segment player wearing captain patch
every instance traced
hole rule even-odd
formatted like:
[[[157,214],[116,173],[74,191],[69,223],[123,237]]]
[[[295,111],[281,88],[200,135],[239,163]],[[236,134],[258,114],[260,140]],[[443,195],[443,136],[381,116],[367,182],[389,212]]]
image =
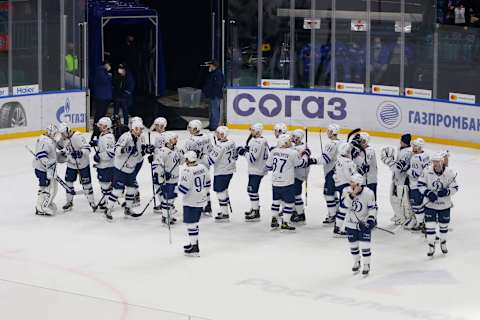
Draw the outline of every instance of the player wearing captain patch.
[[[323,223],[326,224],[330,224],[335,222],[335,216],[338,209],[339,199],[336,194],[335,182],[333,177],[335,170],[335,166],[337,159],[337,152],[340,141],[338,138],[338,134],[340,130],[339,126],[335,124],[332,124],[328,126],[327,135],[330,140],[325,146],[322,155],[319,160],[319,164],[323,164],[325,178],[324,187],[324,191],[323,193],[326,201],[328,213]]]
[[[204,165],[197,163],[197,157],[195,152],[191,151],[185,153],[185,164],[181,173],[178,190],[183,196],[183,221],[186,226],[189,242],[184,248],[184,253],[188,256],[199,256],[199,244],[198,240],[199,232],[199,228],[198,224],[203,210],[207,202],[207,191],[210,187],[210,176],[209,171]]]
[[[102,117],[97,123],[100,133],[97,140],[91,140],[90,144],[93,148],[97,148],[93,159],[95,163],[94,167],[97,169],[97,175],[102,192],[102,200],[99,205],[100,209],[106,210],[105,209],[106,202],[112,189],[112,185],[114,170],[113,160],[115,156],[115,137],[111,132],[112,124],[111,119],[107,117]]]
[[[190,135],[190,136],[185,142],[183,148],[184,153],[190,151],[194,151],[197,155],[198,162],[203,165],[207,168],[209,168],[208,160],[208,156],[213,148],[212,142],[210,136],[202,133],[202,123],[198,120],[191,120],[188,125],[187,129]],[[212,213],[210,197],[210,190],[207,190],[208,200],[206,207],[204,209],[203,213],[208,216],[211,216]]]
[[[357,173],[357,167],[351,158],[351,145],[347,143],[344,143],[339,146],[338,151],[338,157],[335,166],[335,171],[334,175],[335,187],[340,197],[340,202],[335,218],[334,230],[333,231],[334,235],[338,237],[342,237],[346,236],[343,224],[347,210],[347,208],[343,202],[344,199],[342,197],[344,189],[349,186],[351,176],[355,173]]]
[[[409,195],[411,208],[416,217],[412,217],[411,222],[407,223],[406,227],[414,231],[425,231],[424,216],[424,195],[419,191],[418,182],[419,178],[422,176],[423,172],[430,164],[430,156],[424,152],[423,148],[425,143],[423,139],[419,138],[412,142],[412,148],[413,154],[410,163],[410,168],[407,173],[409,182]]]
[[[394,215],[391,220],[396,224],[400,225],[405,223],[406,219],[410,216],[410,205],[408,187],[408,177],[407,173],[410,167],[410,162],[412,154],[412,150],[410,146],[411,136],[409,133],[402,135],[400,142],[400,147],[396,154],[393,148],[389,147],[383,148],[381,158],[383,163],[390,167],[392,174],[392,180],[390,196],[390,200]]]
[[[76,131],[72,131],[70,125],[66,123],[61,123],[59,129],[62,137],[58,144],[62,155],[67,157],[67,167],[65,175],[65,180],[68,190],[66,193],[66,203],[62,208],[64,212],[70,211],[73,207],[74,188],[74,184],[78,175],[82,186],[86,194],[87,199],[92,209],[95,205],[95,204],[91,179],[90,164],[90,146],[82,134]]]
[[[369,145],[370,137],[368,133],[364,132],[360,132],[358,135],[358,139],[353,139],[352,144],[358,143],[358,148],[354,148],[352,151],[352,159],[357,166],[357,170],[364,178],[364,183],[368,188],[374,192],[376,199],[377,193],[378,171],[376,155],[374,148]]]
[[[215,218],[216,222],[229,222],[229,208],[231,206],[228,189],[234,172],[236,171],[236,163],[238,156],[235,142],[228,139],[228,128],[224,126],[220,126],[215,130],[216,141],[217,141],[212,150],[208,156],[208,161],[210,166],[213,166],[214,174],[214,181],[213,186],[214,192],[216,192],[220,207],[220,211]]]
[[[376,225],[377,208],[375,198],[373,191],[363,185],[363,177],[357,173],[350,177],[350,186],[344,189],[342,196],[344,206],[347,210],[347,214],[345,220],[345,227],[350,247],[350,251],[354,260],[352,271],[356,274],[360,269],[360,243],[362,253],[363,267],[362,274],[367,276],[370,270],[371,258],[371,231]]]
[[[305,154],[303,157],[295,150],[291,148],[291,141],[289,135],[283,134],[278,137],[278,146],[272,150],[266,163],[267,170],[272,171],[272,192],[273,196],[272,209],[272,217],[271,228],[276,230],[279,226],[278,220],[281,202],[283,202],[283,221],[281,227],[282,230],[295,230],[295,227],[291,226],[288,222],[293,210],[295,200],[294,191],[295,168],[304,167],[308,166],[308,158]]]
[[[155,185],[155,190],[156,194],[161,194],[162,196],[160,213],[162,213],[162,222],[166,224],[173,224],[177,221],[175,217],[176,211],[174,203],[177,196],[176,188],[177,189],[179,174],[179,168],[183,160],[183,151],[177,148],[178,135],[173,132],[167,132],[164,134],[165,142],[164,147],[155,150],[155,155],[148,156],[150,162],[153,156],[153,165]]]
[[[450,211],[453,206],[451,198],[458,190],[458,185],[456,181],[456,175],[451,169],[444,167],[444,154],[440,153],[432,157],[432,166],[427,167],[418,181],[418,185],[419,191],[426,197],[425,208],[425,216],[426,234],[429,247],[427,255],[431,258],[435,252],[436,227],[438,222],[440,234],[440,244],[442,253],[447,255],[448,251],[446,246],[447,240],[448,227],[450,220]]]
[[[117,142],[115,146],[114,171],[114,180],[113,190],[108,197],[107,208],[104,212],[107,219],[111,220],[113,218],[111,212],[120,195],[123,193],[124,189],[126,189],[124,214],[127,216],[131,215],[131,208],[135,197],[136,181],[136,168],[141,158],[142,160],[146,150],[142,150],[142,148],[145,144],[144,136],[142,134],[144,128],[143,123],[137,121],[133,121],[131,131],[123,134]]]
[[[250,211],[245,212],[245,219],[247,222],[260,221],[260,199],[259,192],[260,184],[263,178],[267,173],[266,164],[269,154],[269,148],[267,140],[262,136],[263,132],[263,126],[260,122],[251,126],[250,130],[250,134],[245,147],[238,147],[237,150],[238,154],[246,157],[248,164],[248,181],[247,192],[249,196],[251,207]]]
[[[57,191],[57,185],[55,179],[57,159],[57,151],[56,153],[58,134],[58,128],[54,125],[49,125],[46,130],[46,132],[38,138],[35,148],[35,157],[32,164],[34,168],[35,174],[39,182],[38,198],[36,204],[36,215],[52,215],[56,213],[56,206],[53,201]]]

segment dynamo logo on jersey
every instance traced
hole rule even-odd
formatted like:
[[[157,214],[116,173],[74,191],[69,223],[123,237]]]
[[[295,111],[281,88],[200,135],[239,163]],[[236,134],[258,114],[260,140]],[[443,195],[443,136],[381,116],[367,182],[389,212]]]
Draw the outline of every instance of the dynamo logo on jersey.
[[[363,208],[363,206],[361,202],[357,200],[354,200],[352,203],[352,211],[357,212],[361,212]]]
[[[400,107],[396,103],[389,101],[385,101],[378,106],[377,111],[377,119],[380,124],[384,127],[388,129],[392,129],[398,126],[402,120],[402,116]]]
[[[85,122],[86,117],[85,113],[71,113],[71,102],[70,98],[67,98],[64,105],[59,107],[57,110],[56,114],[56,118],[59,123],[63,122],[67,122],[73,124],[84,124]]]

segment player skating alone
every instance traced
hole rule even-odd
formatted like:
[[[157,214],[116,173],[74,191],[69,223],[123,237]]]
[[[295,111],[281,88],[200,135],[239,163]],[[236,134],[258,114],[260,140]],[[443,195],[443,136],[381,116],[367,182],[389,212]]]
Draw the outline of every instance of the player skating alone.
[[[423,139],[418,138],[412,142],[412,157],[410,163],[410,169],[408,170],[409,190],[410,188],[409,195],[411,208],[416,217],[412,217],[410,222],[406,223],[406,228],[410,229],[413,231],[425,231],[424,216],[424,195],[419,191],[418,182],[419,178],[422,176],[423,172],[430,164],[430,156],[424,152],[424,147],[425,143]]]
[[[46,132],[39,137],[36,143],[35,150],[35,156],[33,163],[34,171],[39,183],[38,195],[36,205],[36,214],[50,216],[55,214],[57,210],[56,206],[53,201],[57,191],[57,182],[55,181],[57,158],[57,141],[59,138],[58,128],[52,124],[46,128]]]
[[[238,154],[246,157],[248,164],[248,181],[247,192],[249,196],[251,207],[250,211],[245,213],[245,219],[247,222],[260,221],[260,199],[259,192],[260,184],[263,178],[267,173],[266,164],[269,154],[269,148],[267,140],[263,136],[263,126],[260,122],[255,124],[250,127],[250,135],[247,141],[247,145],[244,147],[238,147]]]
[[[79,175],[80,182],[92,209],[95,205],[91,181],[90,162],[90,147],[86,140],[81,133],[72,130],[69,124],[62,122],[59,127],[59,131],[61,134],[61,139],[58,144],[61,150],[62,155],[67,157],[67,167],[65,175],[65,181],[68,188],[66,195],[66,203],[62,208],[64,212],[71,211],[73,207],[73,199],[75,194],[74,187],[74,183]]]
[[[178,136],[175,132],[165,132],[164,136],[165,142],[164,146],[155,150],[155,155],[153,163],[154,171],[156,171],[159,183],[162,182],[160,185],[161,190],[157,190],[156,192],[160,191],[163,195],[161,204],[162,222],[165,224],[173,224],[177,221],[175,217],[176,211],[174,202],[177,197],[176,191],[179,177],[179,169],[183,159],[183,151],[177,148]],[[149,155],[149,160],[151,159]]]
[[[198,240],[199,234],[199,225],[198,225],[202,212],[207,202],[207,191],[210,187],[210,174],[208,169],[197,161],[197,157],[196,153],[192,151],[188,151],[185,155],[185,166],[184,166],[180,176],[180,181],[178,189],[183,195],[183,221],[186,226],[189,243],[184,248],[184,253],[188,256],[199,256],[199,244]]]
[[[374,148],[369,145],[370,137],[367,132],[360,132],[358,135],[358,140],[354,140],[359,144],[358,152],[355,152],[353,158],[354,163],[357,165],[357,170],[364,178],[364,183],[369,189],[373,191],[376,199],[377,195],[378,171],[376,154]]]
[[[129,217],[132,213],[131,210],[135,196],[136,184],[136,167],[144,155],[142,148],[145,144],[144,136],[142,134],[144,127],[143,123],[139,121],[132,121],[131,130],[123,134],[117,142],[115,146],[115,153],[114,164],[115,168],[114,173],[114,183],[113,190],[108,197],[107,208],[104,212],[107,219],[112,220],[111,212],[120,195],[121,195],[126,188],[124,215]]]
[[[394,215],[392,220],[395,224],[400,225],[404,224],[410,215],[410,205],[407,178],[407,173],[410,167],[410,162],[412,154],[412,150],[410,145],[411,141],[411,134],[403,134],[400,140],[400,147],[395,155],[395,150],[391,147],[386,147],[381,150],[381,159],[383,163],[390,167],[392,174],[392,180],[390,196],[390,200]]]
[[[294,231],[295,227],[289,224],[290,217],[293,211],[295,200],[294,180],[295,176],[295,168],[304,167],[308,166],[308,157],[305,155],[301,156],[297,151],[292,148],[290,136],[286,134],[281,134],[278,139],[278,145],[271,152],[266,164],[267,170],[272,171],[272,188],[273,200],[271,209],[272,213],[271,229],[278,229],[279,225],[280,206],[283,202],[283,221],[280,229]]]
[[[319,160],[319,163],[323,165],[325,178],[324,187],[324,196],[326,201],[328,213],[323,223],[328,224],[334,223],[339,201],[338,197],[336,195],[336,191],[334,178],[335,166],[337,159],[337,153],[340,142],[338,135],[341,128],[336,124],[330,124],[327,130],[327,135],[330,141],[325,145],[322,156]]]
[[[440,247],[443,254],[447,254],[448,250],[446,245],[447,241],[448,226],[450,221],[450,211],[453,206],[451,198],[458,190],[458,185],[456,181],[456,174],[450,169],[444,166],[444,154],[440,153],[432,156],[432,166],[427,167],[418,181],[419,191],[426,197],[425,210],[425,216],[426,232],[428,244],[428,257],[433,257],[435,250],[436,230],[438,222],[440,234]]]
[[[231,206],[228,189],[234,172],[236,171],[236,162],[238,158],[237,150],[235,142],[228,139],[228,128],[224,126],[220,126],[215,130],[216,143],[208,156],[208,161],[210,166],[213,166],[214,176],[213,188],[217,195],[218,201],[219,201],[220,211],[215,218],[216,222],[229,222],[229,209]]]
[[[352,271],[356,274],[360,269],[361,265],[360,260],[360,247],[362,255],[363,265],[362,275],[369,275],[371,260],[371,230],[376,226],[377,209],[374,192],[367,187],[363,185],[364,179],[360,174],[356,173],[350,177],[350,186],[345,189],[342,196],[344,205],[348,211],[345,220],[345,228],[350,246],[350,251],[354,260]]]
[[[333,232],[335,236],[340,237],[346,236],[344,229],[344,222],[347,211],[347,207],[345,205],[343,196],[345,187],[346,188],[349,186],[351,177],[354,173],[357,173],[357,167],[351,158],[352,148],[350,144],[346,143],[342,143],[338,148],[338,155],[337,160],[335,164],[335,169],[334,178],[336,191],[340,197],[340,203],[336,212],[334,228]]]
[[[115,156],[115,137],[111,131],[112,125],[111,119],[107,117],[103,117],[96,123],[99,130],[99,134],[98,139],[90,141],[90,145],[95,149],[96,148],[93,159],[95,163],[94,167],[97,169],[97,178],[98,178],[102,193],[102,199],[99,205],[99,209],[105,210],[107,206],[105,206],[109,195],[112,190],[112,185],[114,170],[113,160]]]
[[[167,125],[167,120],[162,117],[157,117],[151,127],[151,130],[147,139],[148,143],[154,147],[154,152],[156,152],[165,146],[165,136]],[[154,208],[154,212],[158,213],[162,213],[162,207],[161,205],[163,200],[162,195],[161,189],[161,185],[158,180],[158,176],[154,176],[153,182],[154,186],[156,201],[155,203],[157,204]],[[155,155],[151,154],[148,159],[151,164],[152,164],[154,156]]]
[[[191,120],[188,125],[187,129],[190,135],[190,136],[185,142],[183,149],[185,153],[188,151],[194,151],[197,155],[198,163],[203,164],[207,168],[209,168],[208,157],[213,147],[211,139],[209,135],[202,133],[202,123],[198,120]],[[208,188],[207,193],[208,199],[207,204],[204,209],[203,214],[210,216],[212,215],[210,195],[210,191]]]

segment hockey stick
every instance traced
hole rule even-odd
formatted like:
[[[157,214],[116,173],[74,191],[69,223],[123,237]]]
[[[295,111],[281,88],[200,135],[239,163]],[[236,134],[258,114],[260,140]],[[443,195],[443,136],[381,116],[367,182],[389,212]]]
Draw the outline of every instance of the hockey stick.
[[[308,207],[308,167],[309,166],[305,167],[305,206]],[[305,127],[305,144],[307,150],[308,148],[308,127]]]
[[[350,142],[350,138],[354,135],[360,132],[361,130],[361,128],[357,128],[353,130],[347,135],[347,142]]]
[[[322,131],[321,128],[319,132],[320,143],[321,151],[323,157],[323,146],[322,135]]]
[[[395,235],[395,232],[389,230],[381,227],[376,226],[375,229],[377,229],[381,231],[383,231],[389,234],[394,235]]]
[[[152,189],[154,195],[156,194],[155,191],[154,176],[153,167],[153,163],[150,163],[151,171]],[[148,135],[148,144],[151,145],[151,133],[149,130]],[[154,197],[154,207],[157,207],[156,197]]]

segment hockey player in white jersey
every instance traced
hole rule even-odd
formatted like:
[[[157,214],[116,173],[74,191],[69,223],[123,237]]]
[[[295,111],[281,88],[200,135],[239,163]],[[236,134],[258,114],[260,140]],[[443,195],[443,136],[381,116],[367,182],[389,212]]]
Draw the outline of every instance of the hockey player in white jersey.
[[[136,181],[136,167],[145,154],[144,152],[146,143],[145,138],[142,134],[145,125],[139,121],[133,121],[131,125],[131,130],[123,134],[118,140],[115,146],[115,153],[114,164],[115,168],[114,173],[114,183],[113,190],[108,197],[107,208],[104,212],[107,219],[112,220],[113,218],[111,214],[113,208],[119,197],[126,188],[124,215],[128,216],[132,214],[131,209],[135,197]]]
[[[406,220],[410,215],[410,205],[408,189],[407,173],[409,169],[412,152],[410,145],[411,141],[411,135],[407,133],[401,136],[399,149],[396,153],[392,147],[386,147],[381,150],[381,159],[383,163],[390,167],[392,174],[392,180],[390,196],[390,200],[394,215],[392,220],[395,224],[400,225],[404,224]]]
[[[284,123],[278,123],[274,125],[274,135],[277,140],[282,134],[287,134],[288,132],[288,128],[286,124]]]
[[[450,169],[444,166],[444,154],[440,153],[432,156],[432,166],[427,167],[418,181],[419,191],[426,197],[425,208],[425,215],[426,233],[428,244],[428,252],[426,256],[433,257],[435,250],[436,230],[438,222],[440,234],[440,247],[443,254],[447,254],[448,250],[446,245],[447,241],[448,226],[450,221],[451,208],[453,208],[451,197],[458,191],[458,185],[456,181],[456,174]]]
[[[295,188],[295,209],[291,217],[291,222],[298,223],[305,223],[306,220],[304,208],[304,203],[302,195],[303,184],[307,178],[309,173],[309,166],[313,164],[317,164],[317,159],[310,158],[311,152],[308,148],[304,142],[305,135],[303,130],[297,129],[291,133],[291,140],[293,144],[293,148],[298,152],[300,156],[306,155],[309,161],[308,165],[304,168],[295,168],[295,178],[294,182]]]
[[[328,126],[327,135],[330,141],[324,147],[322,155],[319,160],[319,163],[323,165],[325,178],[324,186],[324,190],[323,192],[327,206],[328,213],[323,223],[326,224],[330,224],[335,222],[335,216],[338,209],[339,200],[336,194],[335,182],[333,177],[335,170],[335,164],[337,160],[337,152],[340,141],[338,138],[340,127],[336,124],[332,124]]]
[[[278,221],[280,212],[280,207],[283,202],[283,221],[280,229],[294,231],[295,227],[289,224],[290,217],[293,212],[293,208],[295,201],[294,191],[295,168],[304,167],[308,166],[308,158],[306,155],[302,156],[295,150],[291,146],[290,136],[286,134],[281,134],[278,139],[278,145],[272,150],[266,163],[267,170],[272,171],[272,190],[273,200],[271,209],[272,215],[271,228],[276,230],[280,226]]]
[[[74,189],[74,184],[78,175],[83,189],[85,191],[86,197],[91,207],[94,208],[95,204],[92,185],[90,167],[90,146],[82,134],[72,130],[69,124],[62,122],[59,127],[59,131],[61,134],[61,138],[58,144],[61,151],[62,155],[67,157],[67,167],[65,175],[65,182],[69,189],[66,193],[66,203],[62,208],[64,212],[71,211],[73,207]]]
[[[148,144],[154,146],[154,152],[156,152],[165,146],[165,136],[167,125],[167,121],[164,117],[159,117],[154,120],[152,125],[148,134]],[[158,213],[162,213],[162,194],[160,189],[161,185],[158,180],[158,175],[154,175],[153,181],[155,193],[155,201],[156,205],[154,208],[154,212]],[[148,158],[149,162],[152,166],[151,170],[155,171],[153,164],[154,154],[150,154]]]
[[[33,161],[34,172],[39,182],[38,198],[36,204],[36,215],[55,215],[57,209],[53,201],[57,190],[57,182],[55,181],[57,158],[57,141],[59,138],[58,128],[52,124],[46,128],[46,132],[40,136],[37,140],[35,148],[35,157]]]
[[[174,203],[177,196],[176,190],[178,185],[179,173],[179,169],[183,159],[183,153],[181,149],[177,148],[178,134],[173,132],[165,132],[164,136],[165,142],[164,146],[155,150],[155,153],[153,163],[153,167],[158,179],[161,190],[155,189],[155,193],[162,193],[162,199],[161,204],[162,222],[165,224],[173,224],[177,221],[175,217],[176,212]],[[150,160],[153,155],[148,157],[150,162]]]
[[[228,128],[224,126],[220,126],[215,130],[216,143],[208,156],[208,161],[210,166],[213,166],[214,175],[213,188],[214,192],[216,192],[220,207],[220,211],[215,218],[216,222],[229,222],[229,209],[231,206],[228,189],[234,172],[236,171],[236,162],[238,158],[237,150],[235,142],[228,139]]]
[[[193,151],[189,151],[185,153],[185,165],[182,170],[178,189],[183,195],[183,221],[186,226],[189,242],[184,248],[184,253],[188,256],[199,256],[199,243],[198,239],[199,235],[199,228],[198,224],[203,210],[207,202],[207,191],[210,187],[210,174],[208,169],[197,161],[197,154]]]
[[[425,144],[424,139],[418,138],[412,142],[412,151],[413,153],[410,162],[410,167],[408,171],[409,189],[409,195],[411,208],[415,216],[410,219],[412,220],[406,223],[406,228],[410,229],[413,231],[425,231],[424,216],[424,196],[419,190],[418,183],[418,179],[422,176],[423,172],[430,164],[430,159],[429,155],[425,153],[423,149]]]
[[[112,125],[111,119],[107,117],[103,117],[97,121],[97,126],[100,132],[98,138],[90,141],[90,145],[95,149],[95,153],[93,159],[95,163],[94,167],[97,169],[97,178],[98,178],[102,193],[102,198],[99,204],[99,208],[105,210],[105,207],[108,196],[112,189],[112,185],[114,170],[113,160],[115,156],[115,137],[111,131]]]
[[[251,126],[250,130],[250,134],[245,147],[238,147],[237,150],[238,154],[246,157],[248,164],[248,181],[247,192],[249,196],[251,207],[250,211],[245,213],[245,219],[247,222],[260,221],[260,199],[259,192],[260,184],[263,178],[267,173],[266,164],[269,154],[269,148],[267,140],[263,136],[263,125],[260,123],[256,123]]]
[[[340,203],[336,214],[334,228],[333,232],[335,236],[340,237],[346,236],[344,229],[344,222],[347,211],[347,207],[345,205],[343,196],[345,187],[346,188],[349,186],[351,177],[354,173],[357,173],[357,167],[351,158],[352,146],[348,143],[342,143],[338,148],[338,155],[337,160],[335,164],[335,171],[334,175],[335,187],[340,197]]]
[[[137,163],[135,167],[134,173],[135,179],[134,186],[135,184],[134,199],[131,207],[138,207],[140,204],[140,198],[139,185],[137,179],[138,174],[142,167],[144,159],[143,156],[137,158]],[[153,154],[154,150],[154,146],[147,142],[148,137],[142,129],[142,142],[143,140],[142,149],[142,155],[149,154]],[[133,127],[134,123],[140,124],[145,127],[142,118],[138,117],[133,117],[129,119],[130,126],[129,124],[130,131]],[[123,205],[124,206],[126,205],[126,201]]]
[[[197,155],[198,162],[203,165],[207,168],[209,168],[208,160],[208,156],[213,148],[212,142],[210,136],[202,132],[202,123],[198,120],[191,120],[188,125],[187,129],[190,135],[190,137],[185,141],[183,149],[185,153],[188,151],[194,151]],[[208,216],[212,215],[211,203],[210,198],[210,190],[207,190],[208,196],[208,201],[203,213]]]
[[[368,188],[374,192],[375,198],[377,197],[378,170],[376,154],[374,148],[369,145],[370,135],[366,132],[361,132],[358,134],[358,138],[351,142],[355,145],[358,141],[358,148],[354,147],[352,154],[352,158],[357,167],[357,171],[364,177],[364,183]]]
[[[360,246],[361,248],[363,264],[362,275],[368,275],[370,271],[371,257],[371,230],[376,226],[377,209],[375,196],[372,190],[365,186],[363,186],[364,182],[364,177],[356,172],[350,179],[350,185],[344,191],[342,195],[344,205],[347,210],[347,214],[345,220],[345,227],[350,247],[350,251],[354,261],[352,272],[357,273],[360,269],[361,265],[360,260]]]

